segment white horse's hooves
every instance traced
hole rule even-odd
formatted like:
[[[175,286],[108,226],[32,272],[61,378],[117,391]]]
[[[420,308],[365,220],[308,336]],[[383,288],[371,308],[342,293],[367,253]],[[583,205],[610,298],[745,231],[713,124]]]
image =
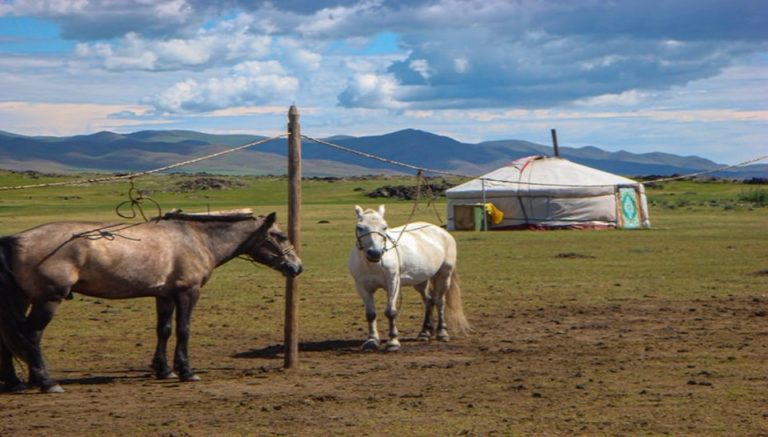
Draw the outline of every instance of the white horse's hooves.
[[[417,336],[417,340],[426,342],[431,340],[431,335],[426,333],[422,333]]]
[[[364,351],[377,351],[379,348],[379,342],[373,339],[369,339],[364,343],[363,344],[361,348]]]
[[[439,341],[443,341],[446,342],[450,340],[450,335],[446,332],[448,331],[444,331],[437,334],[437,338]]]
[[[45,388],[41,388],[42,393],[64,393],[64,389],[58,384]]]
[[[385,348],[386,352],[395,352],[400,350],[401,346],[399,343],[395,344],[390,344],[388,343]]]
[[[177,374],[174,372],[172,371],[165,374],[157,375],[157,379],[162,380],[171,379],[175,379],[179,378]]]

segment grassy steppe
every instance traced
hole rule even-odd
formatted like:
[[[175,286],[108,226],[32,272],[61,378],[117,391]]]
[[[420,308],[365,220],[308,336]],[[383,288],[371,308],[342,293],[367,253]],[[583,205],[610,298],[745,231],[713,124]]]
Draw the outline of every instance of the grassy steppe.
[[[146,413],[111,414],[121,409],[103,399],[113,384],[141,388],[129,401],[157,404],[153,394],[178,390],[189,399],[211,402],[226,396],[215,386],[159,388],[144,377],[154,343],[154,305],[151,300],[103,301],[82,296],[64,304],[46,334],[45,346],[53,377],[74,379],[65,396],[85,395],[112,425],[89,423],[83,434],[166,433],[201,435],[217,431],[226,434],[274,433],[312,435],[321,420],[330,420],[332,434],[628,434],[708,434],[755,435],[768,432],[768,316],[768,207],[738,200],[743,193],[762,188],[733,183],[674,182],[648,191],[653,229],[640,231],[456,232],[466,313],[477,328],[474,338],[460,339],[438,350],[430,362],[430,349],[406,342],[403,368],[394,369],[402,385],[355,376],[354,368],[375,375],[392,364],[386,356],[358,354],[350,344],[366,337],[363,310],[346,269],[346,258],[353,243],[354,203],[372,207],[381,203],[362,194],[383,184],[412,184],[413,177],[338,181],[308,180],[303,184],[302,255],[307,272],[301,277],[302,342],[317,345],[333,340],[342,345],[327,356],[305,354],[299,374],[281,373],[275,360],[258,361],[282,341],[283,281],[276,273],[236,260],[218,269],[204,292],[193,319],[192,364],[224,380],[229,372],[253,382],[235,382],[234,412],[225,422],[190,417],[168,422]],[[114,215],[115,206],[126,199],[129,183],[0,192],[0,234],[9,234],[44,222],[75,219],[123,221]],[[140,179],[135,183],[168,210],[179,207],[190,212],[251,206],[259,213],[278,212],[279,222],[285,224],[286,179],[238,177],[247,186],[225,190],[182,193],[169,189],[186,175],[167,175]],[[0,422],[0,431],[20,433],[27,403],[47,413],[41,433],[55,429],[72,432],[71,418],[89,414],[72,397],[65,415],[26,395],[10,402],[16,421]],[[422,306],[415,292],[404,290],[401,325],[402,336],[414,336],[419,327]],[[450,347],[470,349],[497,373],[482,380]],[[411,212],[412,202],[386,201],[389,225],[403,224]],[[0,186],[60,180],[0,172]],[[252,412],[236,410],[251,401],[282,407]],[[433,371],[436,379],[423,385],[407,380]],[[437,221],[431,208],[417,212],[415,220]],[[242,356],[250,354],[256,370],[242,372]],[[706,328],[731,337],[708,341]],[[409,374],[410,364],[439,366]],[[455,379],[456,389],[438,375],[451,371]],[[105,375],[126,373],[130,374],[100,385]],[[610,352],[608,369],[594,363]],[[292,405],[291,396],[312,401],[304,405]],[[317,420],[296,418],[303,411]],[[437,208],[444,218],[444,201]]]

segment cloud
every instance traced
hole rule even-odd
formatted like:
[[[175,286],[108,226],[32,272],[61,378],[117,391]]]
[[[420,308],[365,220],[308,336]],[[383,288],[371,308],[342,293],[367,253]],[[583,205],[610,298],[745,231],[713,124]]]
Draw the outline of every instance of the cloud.
[[[130,126],[163,123],[158,120],[147,120],[137,121],[141,114],[147,109],[136,105],[127,105],[80,103],[41,103],[17,101],[1,101],[0,106],[0,117],[9,125],[14,126],[14,133],[36,135],[71,135]],[[112,114],[122,114],[124,117],[116,117]],[[129,118],[127,114],[134,114]]]
[[[157,70],[202,69],[250,59],[256,59],[266,56],[270,51],[272,44],[272,38],[266,35],[254,35],[247,31],[252,21],[251,16],[240,14],[234,18],[222,21],[210,29],[200,29],[192,36],[188,38],[149,39],[132,32],[127,34],[114,43],[79,43],[76,48],[76,55],[82,60],[88,60],[108,70],[118,71],[133,70]]]
[[[231,69],[228,76],[210,78],[203,82],[192,79],[188,79],[177,83],[157,95],[144,98],[142,102],[155,108],[157,114],[178,114],[208,112],[227,108],[265,104],[277,99],[284,101],[293,101],[299,85],[298,79],[287,74],[279,63],[275,61],[260,62],[256,61],[249,61],[237,65]]]
[[[204,118],[201,129],[223,126],[226,116],[235,129],[253,108],[287,104],[296,99],[301,108],[317,107],[317,114],[305,120],[316,132],[365,134],[412,126],[476,138],[524,137],[548,143],[549,127],[563,128],[563,137],[584,143],[613,143],[655,150],[686,144],[729,144],[735,154],[764,149],[764,144],[742,132],[758,132],[765,127],[766,78],[768,43],[768,8],[756,0],[677,0],[673,2],[638,0],[514,0],[212,0],[168,0],[0,0],[0,15],[34,16],[58,25],[64,37],[80,42],[73,55],[15,53],[0,61],[0,92],[5,100],[116,102],[126,105],[145,95],[143,112],[111,111],[119,121],[173,120],[188,129]],[[375,50],[377,42],[386,42],[386,50]],[[274,125],[284,126],[281,113]]]
[[[131,32],[147,36],[155,36],[182,35],[199,26],[218,11],[215,2],[179,0],[172,0],[157,2],[142,0],[15,0],[11,3],[10,14],[22,16],[31,15],[53,21],[61,26],[62,38],[82,41],[120,37]]]
[[[405,107],[426,109],[504,107],[531,108],[553,107],[599,96],[623,95],[664,90],[716,75],[750,55],[768,50],[768,30],[757,23],[768,19],[768,8],[757,7],[754,2],[737,1],[727,7],[712,1],[668,2],[650,14],[646,2],[632,1],[613,2],[495,1],[483,2],[444,0],[399,9],[378,5],[387,11],[377,13],[399,22],[402,48],[409,50],[408,58],[392,63],[387,71],[393,80],[391,93]],[[341,105],[375,105],[377,99],[355,98],[355,89],[347,88],[338,99]],[[337,27],[351,29],[355,24],[338,22]]]
[[[378,108],[393,109],[403,109],[407,106],[398,100],[396,94],[399,88],[397,83],[393,76],[389,75],[379,75],[371,73],[358,74],[350,78],[346,89],[339,96],[339,102],[341,106],[348,107]]]
[[[174,0],[153,3],[146,0],[15,0],[11,6],[15,14],[32,14],[59,23],[64,37],[82,40],[76,51],[80,58],[111,71],[133,71],[204,70],[254,60],[277,60],[305,83],[316,83],[311,77],[325,68],[328,47],[339,41],[365,41],[385,32],[396,34],[404,58],[391,63],[385,71],[376,71],[376,93],[371,90],[369,73],[349,69],[335,72],[347,86],[335,92],[342,107],[434,109],[453,108],[540,108],[568,104],[602,96],[625,96],[632,92],[647,93],[685,85],[698,79],[716,76],[748,55],[768,50],[768,9],[753,0],[732,0],[726,4],[715,0],[681,0],[649,4],[644,0],[562,2],[555,0],[329,0],[312,1]]]

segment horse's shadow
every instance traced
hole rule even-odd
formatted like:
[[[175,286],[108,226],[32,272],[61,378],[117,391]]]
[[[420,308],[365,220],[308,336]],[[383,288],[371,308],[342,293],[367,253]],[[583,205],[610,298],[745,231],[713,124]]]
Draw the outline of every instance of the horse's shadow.
[[[331,352],[335,351],[341,353],[356,352],[360,350],[362,340],[325,340],[327,341],[309,342],[304,342],[299,344],[299,352]],[[284,345],[280,344],[276,344],[262,348],[236,353],[231,356],[234,358],[244,358],[248,359],[259,358],[276,359],[284,356]]]
[[[111,384],[116,382],[138,380],[146,379],[152,377],[151,372],[131,368],[124,371],[104,372],[107,373],[119,373],[119,375],[112,376],[100,375],[91,375],[79,377],[65,378],[58,379],[57,382],[63,385],[98,385]],[[76,373],[74,370],[64,370],[63,373]],[[134,373],[132,374],[124,374],[126,373]]]

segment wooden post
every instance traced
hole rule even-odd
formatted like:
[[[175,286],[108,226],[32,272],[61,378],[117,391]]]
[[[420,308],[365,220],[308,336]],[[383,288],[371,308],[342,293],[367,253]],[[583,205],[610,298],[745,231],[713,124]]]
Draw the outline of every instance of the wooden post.
[[[557,134],[555,129],[551,129],[552,141],[553,142],[554,154],[555,158],[560,156],[558,143]]]
[[[302,177],[301,166],[301,136],[298,110],[295,105],[291,105],[288,115],[289,120],[288,129],[289,134],[288,141],[288,180],[289,184],[288,203],[288,236],[299,255],[301,245],[300,236],[301,184]],[[284,341],[284,368],[288,369],[295,368],[298,362],[298,347],[299,343],[298,278],[286,278]]]

